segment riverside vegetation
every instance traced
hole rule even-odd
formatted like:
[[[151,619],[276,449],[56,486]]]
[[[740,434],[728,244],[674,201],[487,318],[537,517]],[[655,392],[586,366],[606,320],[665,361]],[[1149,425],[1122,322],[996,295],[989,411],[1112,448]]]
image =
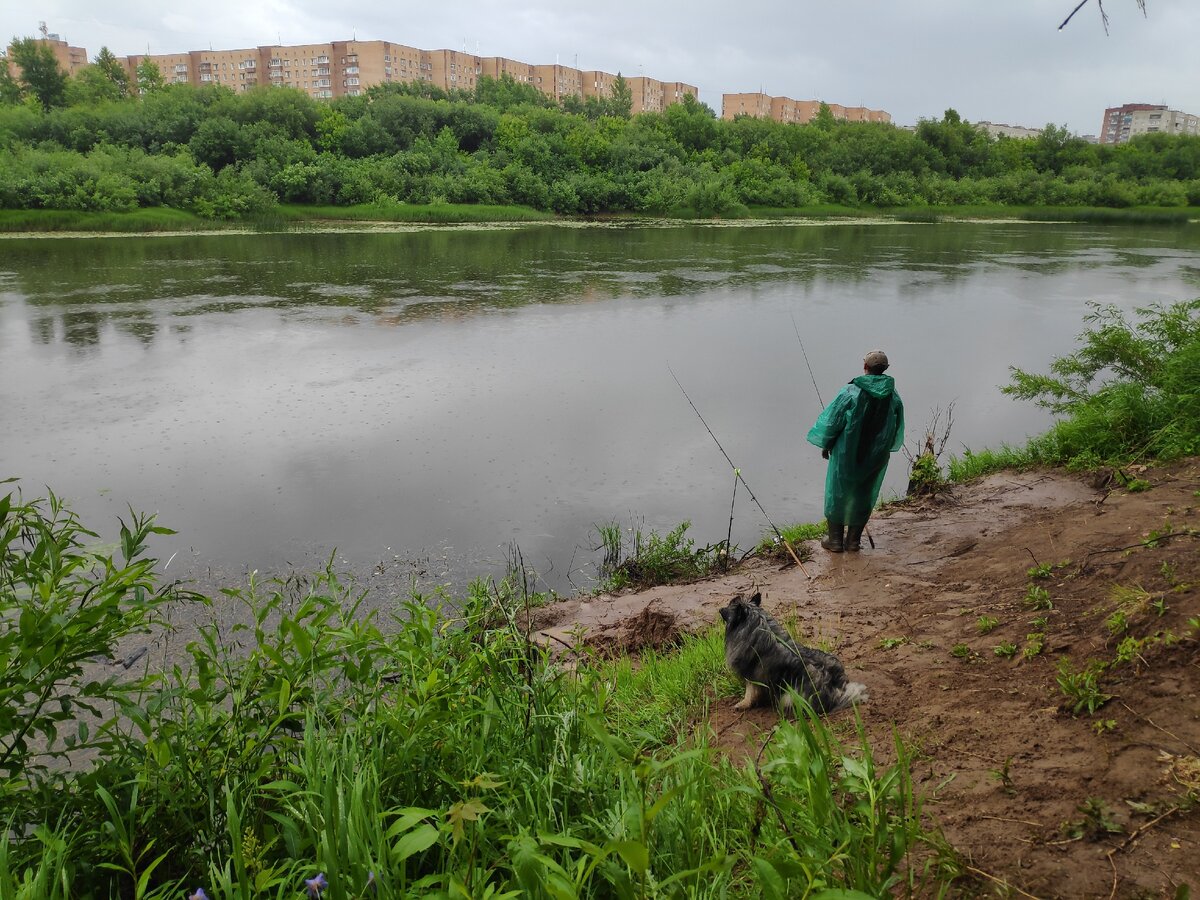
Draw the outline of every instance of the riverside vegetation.
[[[255,220],[280,227],[298,216],[428,221],[530,218],[541,212],[573,215],[630,214],[697,216],[845,215],[880,208],[917,221],[935,218],[945,209],[970,214],[1094,220],[1187,221],[1189,207],[1200,206],[1200,137],[1148,133],[1119,146],[1095,146],[1052,125],[1034,139],[994,139],[950,111],[909,131],[889,124],[836,122],[826,106],[810,124],[793,126],[745,116],[726,122],[691,97],[660,112],[631,115],[627,89],[608,100],[568,98],[559,106],[531,85],[483,77],[473,91],[445,91],[423,83],[377,85],[360,96],[318,102],[299,90],[265,87],[238,93],[220,86],[165,85],[154,71],[139,72],[140,93],[132,95],[122,73],[102,51],[96,63],[70,79],[41,67],[34,82],[20,84],[0,65],[0,210],[21,212],[0,218],[0,229],[195,227],[195,220]],[[174,211],[174,215],[143,216],[146,210]],[[16,42],[27,56],[37,48]]]
[[[308,580],[230,590],[210,601],[162,582],[143,545],[160,527],[133,514],[114,553],[84,547],[92,535],[54,496],[30,503],[11,493],[0,501],[0,803],[0,898],[133,897],[359,897],[674,896],[865,897],[943,877],[937,836],[923,832],[905,747],[897,740],[893,766],[878,765],[860,729],[844,748],[815,716],[780,724],[753,765],[736,766],[713,751],[701,719],[709,689],[731,690],[719,631],[691,640],[673,657],[559,668],[517,626],[531,599],[511,583],[477,582],[461,604],[438,604],[417,596],[386,626],[358,613],[358,597],[329,570]],[[180,602],[242,606],[245,623],[228,631],[202,625],[183,665],[150,666],[133,676],[108,663],[127,636],[159,627],[169,607]]]
[[[416,596],[386,624],[359,613],[361,597],[332,571],[202,598],[163,581],[144,545],[162,527],[132,512],[115,547],[106,549],[55,496],[27,502],[15,491],[0,499],[0,840],[0,898],[166,897],[201,888],[209,898],[284,897],[309,896],[741,896],[845,898],[940,889],[964,869],[926,821],[911,784],[911,751],[897,737],[891,766],[878,763],[861,726],[839,741],[823,721],[805,714],[770,731],[757,757],[738,765],[714,750],[706,723],[708,697],[737,693],[724,664],[720,630],[689,639],[671,655],[557,666],[520,624],[535,602],[523,579],[476,582],[463,600]],[[1060,404],[1063,418],[1028,460],[1090,464],[1196,453],[1200,400],[1189,378],[1200,350],[1200,301],[1144,310],[1132,325],[1112,311],[1098,310],[1077,354],[1054,362],[1054,377],[1015,372],[1013,393]],[[178,603],[242,609],[240,626],[201,625],[182,662],[159,666],[130,654],[116,667],[130,636],[154,630],[159,643],[171,640],[167,614]],[[1078,712],[1104,703],[1094,672],[1062,664],[1059,684]],[[697,561],[683,525],[671,538],[641,542],[658,568],[668,545]],[[1090,384],[1101,370],[1116,373],[1098,388]]]

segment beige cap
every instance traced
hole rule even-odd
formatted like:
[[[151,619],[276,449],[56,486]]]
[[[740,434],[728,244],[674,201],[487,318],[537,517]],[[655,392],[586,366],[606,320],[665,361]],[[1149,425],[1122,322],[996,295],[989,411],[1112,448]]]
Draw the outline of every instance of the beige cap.
[[[866,354],[863,361],[866,368],[876,368],[881,367],[885,369],[889,366],[888,356],[881,350],[872,350]]]

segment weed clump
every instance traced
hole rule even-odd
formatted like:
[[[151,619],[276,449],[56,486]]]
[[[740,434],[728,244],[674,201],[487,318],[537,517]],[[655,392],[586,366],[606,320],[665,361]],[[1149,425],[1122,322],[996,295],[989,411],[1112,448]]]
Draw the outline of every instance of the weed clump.
[[[698,579],[707,576],[729,561],[729,549],[724,542],[697,548],[693,539],[685,536],[692,523],[685,520],[664,536],[655,531],[644,534],[640,527],[632,528],[632,553],[626,556],[624,537],[621,528],[615,523],[597,526],[605,556],[601,564],[602,590],[613,591],[629,587],[643,589],[657,585]]]

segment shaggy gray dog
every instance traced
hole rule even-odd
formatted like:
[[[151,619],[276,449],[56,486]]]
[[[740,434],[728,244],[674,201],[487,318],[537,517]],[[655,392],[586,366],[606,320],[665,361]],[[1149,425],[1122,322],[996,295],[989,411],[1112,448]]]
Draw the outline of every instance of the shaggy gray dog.
[[[720,612],[726,625],[725,644],[726,661],[734,672],[746,681],[745,697],[735,705],[735,709],[745,709],[772,701],[791,711],[793,701],[786,689],[793,688],[819,713],[828,713],[868,698],[864,684],[848,681],[842,664],[832,655],[819,650],[798,645],[783,627],[761,607],[761,593],[755,593],[748,600],[739,593]]]

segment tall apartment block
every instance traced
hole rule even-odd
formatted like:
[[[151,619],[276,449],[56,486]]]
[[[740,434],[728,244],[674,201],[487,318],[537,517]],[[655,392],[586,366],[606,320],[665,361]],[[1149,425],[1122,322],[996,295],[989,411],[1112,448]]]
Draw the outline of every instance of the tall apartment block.
[[[801,124],[808,122],[817,115],[822,101],[815,100],[801,101],[785,97],[772,97],[760,92],[750,93],[722,94],[722,119],[731,120],[740,114],[772,119],[779,122]],[[891,115],[885,111],[868,109],[864,107],[846,107],[839,104],[827,104],[835,119],[857,122],[892,122]]]
[[[87,52],[85,48],[71,46],[57,34],[48,32],[45,22],[41,22],[40,29],[41,37],[37,40],[51,50],[58,64],[59,68],[69,75],[74,75],[84,66],[88,64]],[[8,55],[8,63],[11,67],[13,76],[19,75],[19,69],[12,60],[10,51]],[[5,59],[4,54],[0,54],[0,64]]]
[[[145,58],[156,62],[167,83],[220,84],[239,91],[266,84],[296,88],[320,99],[359,95],[373,85],[423,80],[445,90],[473,90],[481,76],[496,78],[508,75],[519,83],[530,84],[558,102],[571,96],[608,98],[616,76],[605,72],[581,70],[563,65],[535,65],[503,57],[485,57],[449,49],[425,50],[385,41],[347,41],[322,44],[260,46],[252,49],[220,51],[202,50],[176,54],[127,56],[124,61],[131,74]],[[663,82],[640,76],[627,79],[633,97],[632,112],[659,111],[689,95],[697,98],[698,88],[679,82]]]
[[[1138,134],[1153,133],[1186,134],[1193,135],[1200,134],[1200,117],[1170,109],[1166,105],[1138,104],[1134,103],[1106,109],[1099,136],[1099,144],[1117,144],[1126,142]]]

